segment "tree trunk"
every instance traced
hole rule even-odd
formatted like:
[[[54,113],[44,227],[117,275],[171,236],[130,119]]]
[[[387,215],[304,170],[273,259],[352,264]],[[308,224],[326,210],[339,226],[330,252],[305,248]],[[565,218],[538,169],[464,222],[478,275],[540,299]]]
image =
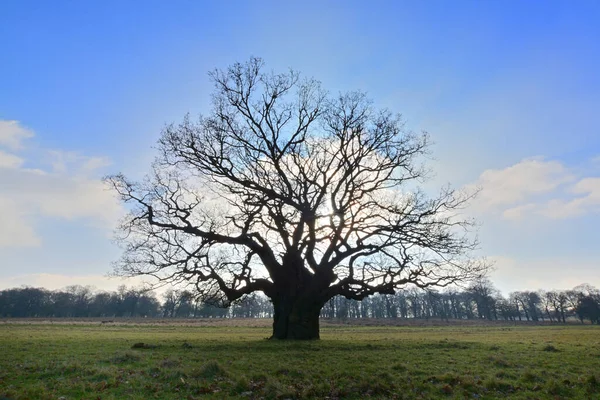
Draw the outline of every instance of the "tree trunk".
[[[319,316],[324,303],[313,299],[304,297],[293,298],[281,296],[283,297],[272,299],[274,308],[274,318],[272,339],[309,340],[316,340],[320,338],[319,333]]]

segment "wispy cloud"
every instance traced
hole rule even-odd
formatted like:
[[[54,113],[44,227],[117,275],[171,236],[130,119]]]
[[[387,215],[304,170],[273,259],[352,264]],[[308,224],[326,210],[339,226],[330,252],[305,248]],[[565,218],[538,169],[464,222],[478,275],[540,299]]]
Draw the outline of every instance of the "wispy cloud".
[[[23,165],[24,161],[22,158],[10,153],[0,150],[0,168],[17,168]]]
[[[467,187],[479,187],[483,190],[473,205],[476,210],[483,213],[493,213],[498,214],[507,219],[518,220],[531,216],[535,216],[553,219],[562,219],[575,217],[590,213],[600,212],[600,177],[584,176],[594,171],[577,171],[561,162],[538,157],[524,160],[516,164],[503,169],[487,170],[482,173],[477,181]]]
[[[520,260],[505,256],[490,256],[489,259],[495,261],[495,270],[490,274],[497,287],[506,295],[511,291],[528,290],[549,290],[556,289],[561,290],[570,289],[580,284],[600,281],[600,269],[596,260],[590,259],[578,259],[568,258],[550,259],[541,257],[533,260]],[[573,268],[576,261],[578,268]]]
[[[111,229],[122,212],[122,208],[112,192],[108,191],[97,175],[99,170],[109,164],[108,159],[101,157],[89,157],[70,152],[64,152],[53,150],[41,150],[51,161],[48,166],[35,169],[24,167],[27,160],[10,152],[15,149],[26,150],[19,140],[34,135],[14,121],[0,121],[1,136],[0,145],[7,147],[8,151],[0,150],[0,181],[4,183],[0,188],[0,247],[20,247],[39,246],[43,240],[37,233],[37,227],[44,218],[75,219],[85,219],[92,224]]]
[[[117,289],[121,285],[141,287],[146,282],[141,278],[129,278],[109,277],[97,274],[77,275],[54,274],[48,273],[36,273],[34,274],[29,274],[13,276],[8,278],[3,278],[0,284],[0,290],[9,288],[25,286],[38,287],[42,287],[51,290],[61,289],[73,285],[90,286],[100,290],[112,291]]]
[[[574,197],[569,199],[553,199],[542,205],[539,209],[540,214],[549,218],[557,219],[561,219],[580,216],[590,213],[600,213],[600,177],[594,177],[592,178],[583,178],[571,187],[569,191]]]
[[[22,149],[24,145],[23,141],[34,136],[34,133],[30,130],[22,126],[18,121],[12,120],[0,120],[0,146],[5,147],[13,151]]]

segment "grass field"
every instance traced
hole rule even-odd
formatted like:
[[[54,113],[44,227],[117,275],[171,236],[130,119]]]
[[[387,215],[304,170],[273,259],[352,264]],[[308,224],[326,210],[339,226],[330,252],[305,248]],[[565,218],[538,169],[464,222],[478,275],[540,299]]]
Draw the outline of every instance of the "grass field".
[[[248,324],[218,324],[199,325],[68,323],[0,323],[0,395],[12,399],[224,399],[228,398],[257,399],[360,399],[364,398],[397,399],[430,398],[479,399],[511,398],[516,399],[600,399],[600,326],[468,326],[428,327],[325,325],[322,329],[322,340],[311,342],[281,342],[264,340],[269,334],[268,322]],[[137,343],[145,343],[141,348],[131,348]]]

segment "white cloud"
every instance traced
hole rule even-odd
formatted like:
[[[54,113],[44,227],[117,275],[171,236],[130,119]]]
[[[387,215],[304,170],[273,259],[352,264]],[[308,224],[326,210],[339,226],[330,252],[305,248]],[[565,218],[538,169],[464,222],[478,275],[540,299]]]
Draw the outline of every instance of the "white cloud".
[[[27,168],[23,167],[25,160],[7,152],[0,152],[0,219],[0,247],[27,247],[41,245],[41,238],[36,233],[36,227],[43,218],[57,218],[70,220],[83,219],[95,226],[111,230],[124,211],[113,192],[109,191],[97,176],[97,170],[109,164],[108,159],[101,157],[86,157],[75,152],[45,151],[51,165],[48,170]],[[14,127],[14,121],[0,121],[4,125]],[[18,124],[11,132],[20,132]],[[19,135],[12,134],[13,139]],[[13,141],[12,145],[19,144]]]
[[[480,186],[482,190],[476,201],[478,207],[487,209],[517,204],[525,201],[535,196],[545,194],[553,191],[563,184],[571,182],[576,178],[558,161],[547,161],[542,158],[531,158],[504,169],[496,170],[491,169],[483,172],[474,186]]]
[[[41,287],[51,290],[61,289],[71,285],[92,286],[98,290],[115,291],[120,285],[133,286],[137,287],[144,285],[144,281],[141,277],[129,278],[108,277],[104,275],[93,274],[87,275],[70,275],[42,273],[36,273],[3,278],[0,284],[0,290],[24,286]]]
[[[494,261],[495,270],[491,274],[492,282],[506,295],[513,291],[532,290],[550,290],[554,289],[561,290],[571,289],[579,284],[587,283],[600,288],[600,270],[598,261],[591,259],[579,259],[575,258],[561,259],[546,259],[542,258],[530,260],[517,260],[509,257],[499,256],[492,256],[488,258]]]
[[[90,157],[82,155],[77,152],[56,150],[48,150],[47,153],[50,165],[52,166],[52,172],[59,174],[66,174],[70,173],[85,174],[93,173],[94,171],[105,167],[111,165],[111,163],[109,159],[105,157]]]
[[[536,208],[536,204],[529,203],[507,209],[503,211],[502,216],[507,219],[513,220],[517,220],[522,218],[527,215],[531,214]]]
[[[35,170],[19,169],[10,174],[4,174],[0,176],[11,183],[8,187],[0,191],[0,196],[7,196],[15,200],[19,208],[25,209],[42,216],[70,219],[81,218],[91,218],[109,225],[117,219],[121,212],[121,208],[114,194],[98,179],[79,177],[67,176]]]
[[[26,139],[34,136],[33,132],[26,128],[20,125],[18,121],[10,120],[0,120],[0,146],[6,147],[11,150],[20,150],[23,146],[22,142]]]
[[[600,212],[600,178],[597,177],[593,178],[583,178],[570,188],[570,192],[576,195],[584,195],[569,200],[555,199],[551,200],[540,209],[539,213],[549,218],[557,219],[561,219],[573,217],[595,212]]]
[[[0,151],[0,168],[16,168],[20,167],[24,163],[23,159],[13,154],[8,153],[1,150]]]
[[[33,223],[27,214],[19,205],[10,199],[0,197],[0,221],[2,221],[0,227],[0,248],[5,247],[34,247],[41,245],[41,240],[35,231]]]
[[[573,186],[572,191],[573,193],[582,194],[586,194],[594,200],[600,200],[600,177],[596,177],[592,178],[585,178],[579,181],[577,184]]]
[[[82,168],[85,172],[89,172],[106,167],[111,165],[111,161],[108,158],[104,157],[88,157],[84,162],[82,166]]]
[[[600,177],[578,177],[572,169],[557,161],[548,161],[541,158],[533,158],[524,160],[512,166],[502,169],[484,171],[476,182],[467,187],[481,187],[482,191],[473,204],[476,211],[498,213],[506,219],[519,220],[533,215],[553,219],[565,219],[600,211]]]

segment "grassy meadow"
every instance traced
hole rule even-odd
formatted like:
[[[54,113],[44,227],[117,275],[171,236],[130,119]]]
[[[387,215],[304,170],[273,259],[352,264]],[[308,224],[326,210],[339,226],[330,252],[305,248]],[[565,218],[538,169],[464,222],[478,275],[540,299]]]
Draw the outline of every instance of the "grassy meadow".
[[[600,326],[544,326],[516,325],[416,327],[396,326],[366,326],[323,324],[321,341],[303,342],[284,342],[264,340],[270,334],[268,322],[184,325],[86,322],[82,323],[25,323],[0,321],[0,398],[19,399],[286,399],[314,398],[319,399],[501,399],[600,399]]]

